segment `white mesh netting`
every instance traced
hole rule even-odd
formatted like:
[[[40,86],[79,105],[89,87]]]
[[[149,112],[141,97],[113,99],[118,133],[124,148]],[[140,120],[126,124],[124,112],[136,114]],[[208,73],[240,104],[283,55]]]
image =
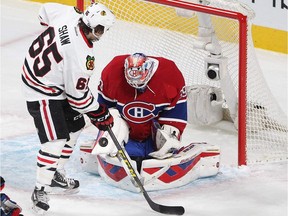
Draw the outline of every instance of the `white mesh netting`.
[[[95,65],[100,70],[116,55],[138,52],[142,52],[148,55],[162,56],[174,60],[177,65],[184,75],[186,81],[186,85],[202,84],[220,87],[220,81],[211,81],[205,74],[205,59],[210,53],[202,49],[196,49],[192,46],[200,39],[197,37],[199,22],[197,13],[189,13],[190,17],[185,17],[177,15],[176,8],[143,1],[135,0],[99,0],[94,2],[103,3],[113,11],[117,18],[117,22],[96,45],[95,49],[97,53]],[[247,60],[247,91],[246,89],[247,103],[246,144],[247,164],[270,162],[287,160],[287,118],[278,106],[268,88],[263,76],[255,54],[250,28],[248,25],[248,43],[247,47],[248,53]],[[209,15],[217,39],[221,46],[222,56],[228,57],[228,70],[234,90],[238,95],[239,60],[239,21],[221,17]],[[254,14],[247,6],[239,4],[236,0],[207,0],[208,7],[213,7],[240,12],[252,19]],[[86,1],[84,8],[91,3]],[[101,56],[105,56],[104,60]]]

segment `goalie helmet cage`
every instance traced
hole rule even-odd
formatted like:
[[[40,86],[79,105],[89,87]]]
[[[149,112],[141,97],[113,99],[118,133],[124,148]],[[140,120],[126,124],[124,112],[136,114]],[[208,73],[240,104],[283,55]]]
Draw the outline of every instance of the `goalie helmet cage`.
[[[101,70],[114,56],[138,52],[142,52],[148,55],[162,56],[174,61],[182,72],[187,85],[200,84],[224,88],[220,81],[211,80],[206,76],[207,57],[218,62],[222,59],[227,59],[227,71],[229,84],[232,89],[231,95],[224,94],[225,98],[234,97],[235,102],[228,104],[230,112],[234,104],[238,121],[238,165],[285,161],[287,160],[287,118],[285,114],[279,107],[268,87],[262,73],[256,56],[251,34],[250,21],[255,13],[245,5],[235,0],[198,0],[202,3],[196,3],[197,0],[184,1],[176,0],[102,0],[92,1],[78,0],[77,5],[82,11],[92,2],[102,3],[112,10],[117,18],[117,22],[95,46],[96,54],[101,57],[98,63],[95,59],[95,66]],[[214,52],[221,52],[220,60],[210,53]],[[212,47],[204,46],[205,43],[213,45]]]

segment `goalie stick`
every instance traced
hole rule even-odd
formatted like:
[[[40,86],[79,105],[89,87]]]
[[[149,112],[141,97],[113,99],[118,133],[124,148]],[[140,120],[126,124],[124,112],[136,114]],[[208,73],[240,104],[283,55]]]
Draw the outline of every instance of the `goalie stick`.
[[[112,139],[118,151],[117,153],[117,157],[121,163],[121,161],[123,161],[129,171],[129,173],[127,170],[127,174],[130,175],[132,183],[134,184],[133,180],[134,180],[136,184],[137,184],[145,198],[149,205],[154,211],[165,214],[183,215],[185,211],[184,207],[180,206],[166,206],[159,204],[156,203],[152,201],[136,173],[129,160],[118,141],[110,127],[108,127],[108,132]]]

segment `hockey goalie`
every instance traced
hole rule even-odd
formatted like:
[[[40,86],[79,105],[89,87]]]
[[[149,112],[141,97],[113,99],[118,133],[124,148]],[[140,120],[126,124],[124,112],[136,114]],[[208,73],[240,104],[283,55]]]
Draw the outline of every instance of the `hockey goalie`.
[[[98,90],[98,102],[109,107],[110,112],[114,119],[114,124],[112,131],[128,157],[134,169],[147,191],[168,189],[183,186],[199,178],[214,176],[219,172],[220,147],[203,142],[199,143],[182,144],[181,137],[187,123],[187,99],[185,83],[182,74],[173,61],[161,57],[147,56],[142,53],[133,53],[135,54],[117,56],[103,69]],[[131,180],[129,171],[127,171],[125,162],[117,159],[119,152],[116,147],[108,132],[99,131],[97,138],[92,141],[88,141],[80,146],[80,153],[81,161],[84,171],[99,174],[107,183],[126,190],[137,192],[139,188],[134,186]],[[104,136],[108,141],[104,143],[100,142]]]

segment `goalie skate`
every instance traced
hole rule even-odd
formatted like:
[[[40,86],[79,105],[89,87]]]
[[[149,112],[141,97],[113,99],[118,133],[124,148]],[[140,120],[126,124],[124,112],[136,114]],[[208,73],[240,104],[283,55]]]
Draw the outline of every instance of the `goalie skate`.
[[[71,178],[67,178],[64,173],[62,173],[58,171],[56,171],[52,180],[50,187],[51,187],[51,191],[47,192],[50,194],[74,194],[79,192],[79,185],[80,187],[79,181]]]

